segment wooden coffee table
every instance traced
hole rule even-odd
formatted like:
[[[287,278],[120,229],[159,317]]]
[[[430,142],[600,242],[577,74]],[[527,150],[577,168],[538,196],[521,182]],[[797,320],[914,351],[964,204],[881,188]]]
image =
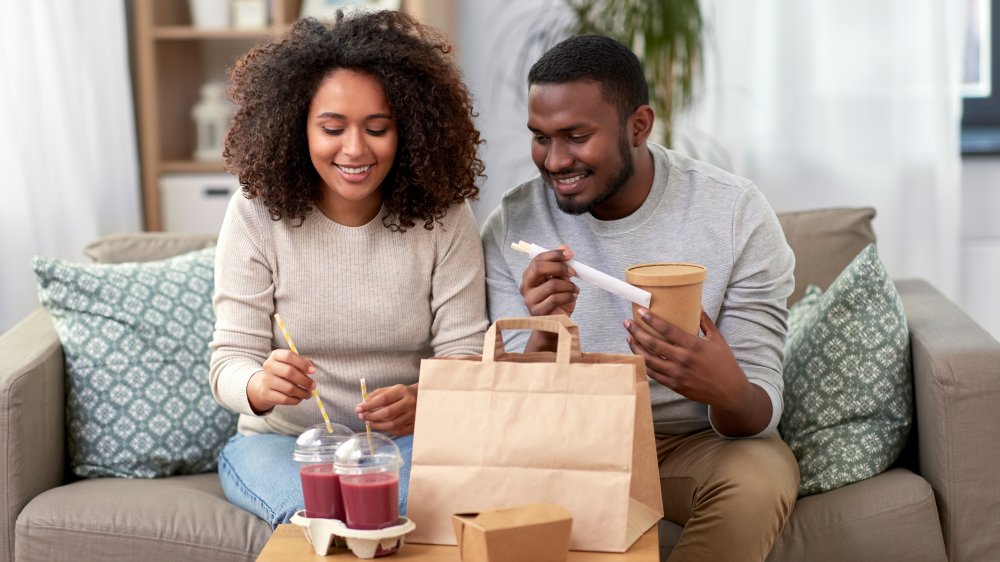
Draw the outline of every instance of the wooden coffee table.
[[[300,528],[290,524],[283,524],[277,528],[258,557],[256,562],[329,562],[346,558],[340,557],[334,559],[316,554]],[[655,524],[624,554],[575,551],[569,551],[567,562],[659,562],[658,530]],[[397,554],[380,559],[392,562],[400,560],[417,560],[451,562],[459,562],[457,547],[407,543]],[[330,553],[351,554],[347,549],[332,549]]]

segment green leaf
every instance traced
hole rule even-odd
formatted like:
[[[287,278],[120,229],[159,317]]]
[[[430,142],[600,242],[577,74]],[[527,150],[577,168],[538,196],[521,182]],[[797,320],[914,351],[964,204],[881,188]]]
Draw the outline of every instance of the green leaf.
[[[611,37],[632,48],[643,63],[650,90],[651,105],[663,126],[664,138],[659,140],[667,146],[671,145],[672,118],[674,114],[690,106],[694,98],[695,85],[701,77],[703,20],[697,0],[564,0],[576,19],[569,29],[571,34],[597,33]]]

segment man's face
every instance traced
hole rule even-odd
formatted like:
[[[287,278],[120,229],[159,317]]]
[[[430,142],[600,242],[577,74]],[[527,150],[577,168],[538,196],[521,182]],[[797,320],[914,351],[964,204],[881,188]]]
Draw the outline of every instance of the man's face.
[[[528,127],[533,134],[531,149],[532,157],[544,181],[554,190],[558,206],[566,213],[581,214],[589,212],[602,219],[602,207],[614,203],[614,198],[634,175],[634,164],[628,141],[617,107],[605,100],[598,83],[589,81],[577,81],[563,84],[536,84],[529,88],[529,114]]]

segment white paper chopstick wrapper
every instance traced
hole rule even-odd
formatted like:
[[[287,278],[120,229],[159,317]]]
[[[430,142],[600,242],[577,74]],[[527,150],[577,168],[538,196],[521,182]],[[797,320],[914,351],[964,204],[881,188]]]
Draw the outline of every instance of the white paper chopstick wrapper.
[[[575,276],[638,305],[648,308],[650,304],[651,296],[649,292],[614,277],[575,260],[571,258],[566,263],[577,272]],[[525,252],[532,258],[548,250],[535,244],[521,241],[511,245],[514,250]]]

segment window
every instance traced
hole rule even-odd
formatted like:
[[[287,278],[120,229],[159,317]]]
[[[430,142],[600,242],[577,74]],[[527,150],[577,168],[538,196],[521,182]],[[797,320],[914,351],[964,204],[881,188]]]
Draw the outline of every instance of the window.
[[[966,53],[962,90],[964,99],[961,142],[963,154],[1000,154],[1000,84],[994,83],[994,78],[1000,76],[1000,50],[992,32],[1000,29],[1000,9],[991,5],[993,0],[966,0],[967,22],[965,47]]]

